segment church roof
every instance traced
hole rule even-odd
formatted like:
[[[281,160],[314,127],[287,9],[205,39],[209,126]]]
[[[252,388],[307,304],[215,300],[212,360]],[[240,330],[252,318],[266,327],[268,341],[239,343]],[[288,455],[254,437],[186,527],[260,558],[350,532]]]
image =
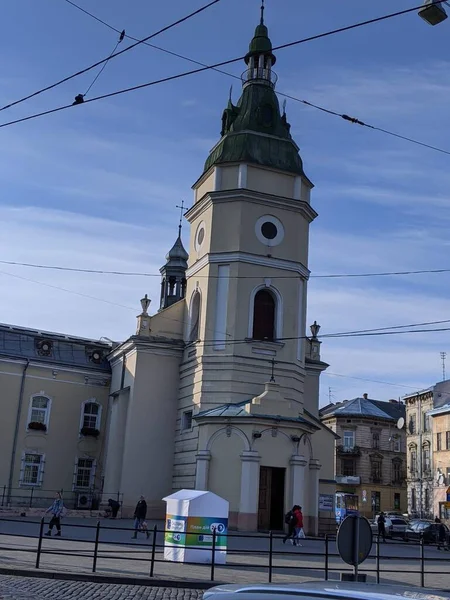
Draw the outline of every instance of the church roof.
[[[166,260],[170,263],[177,261],[181,263],[186,263],[186,269],[187,267],[187,261],[189,256],[183,245],[180,235],[179,235],[173,246],[166,256]]]
[[[238,403],[230,403],[202,411],[193,416],[196,419],[208,417],[225,418],[235,417],[244,418],[276,420],[287,422],[302,423],[307,425],[316,429],[320,429],[320,428],[301,416],[295,417],[289,417],[277,415],[261,414],[250,413],[246,408],[247,405],[251,404],[252,398]]]
[[[357,416],[371,418],[378,418],[395,422],[401,417],[405,417],[405,406],[400,402],[390,402],[375,400],[367,398],[356,398],[342,403],[328,406],[320,412],[322,418],[335,417],[353,417]]]
[[[231,98],[223,114],[222,123],[221,139],[211,152],[205,163],[204,172],[208,171],[214,165],[245,162],[275,169],[306,177],[298,147],[292,138],[285,113],[281,114],[278,100],[274,88],[277,77],[267,65],[275,63],[275,57],[272,52],[272,46],[267,29],[262,20],[256,29],[255,34],[250,44],[250,50],[244,59],[247,64],[253,56],[255,67],[249,67],[242,77],[243,83],[243,91],[237,105],[233,105]],[[259,56],[264,56],[264,68],[257,67]]]

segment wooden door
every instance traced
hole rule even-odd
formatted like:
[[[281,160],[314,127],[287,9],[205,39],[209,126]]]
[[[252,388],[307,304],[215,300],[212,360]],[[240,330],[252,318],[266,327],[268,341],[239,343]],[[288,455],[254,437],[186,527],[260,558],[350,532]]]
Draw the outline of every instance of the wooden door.
[[[259,496],[258,519],[258,530],[270,530],[271,510],[271,499],[272,477],[272,469],[269,467],[260,467]]]

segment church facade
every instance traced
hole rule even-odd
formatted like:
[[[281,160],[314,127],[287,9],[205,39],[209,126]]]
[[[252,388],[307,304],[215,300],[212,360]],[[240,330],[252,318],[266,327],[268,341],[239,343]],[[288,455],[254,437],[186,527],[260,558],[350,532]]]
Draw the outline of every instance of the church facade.
[[[320,517],[333,519],[329,501],[335,491],[334,452],[336,435],[319,420],[319,378],[328,365],[321,360],[317,324],[306,335],[309,227],[317,215],[311,204],[312,182],[307,178],[284,108],[281,112],[276,93],[275,55],[262,17],[245,58],[242,93],[236,105],[230,99],[223,113],[221,137],[208,156],[202,172],[193,187],[193,203],[185,215],[190,227],[190,245],[186,252],[180,233],[161,270],[160,309],[150,311],[150,300],[144,296],[136,333],[123,343],[101,348],[110,366],[106,375],[109,397],[100,401],[103,413],[95,457],[96,473],[106,494],[117,493],[123,502],[123,515],[131,516],[139,495],[146,496],[150,518],[163,518],[165,506],[162,498],[181,488],[209,490],[230,501],[230,527],[242,530],[282,529],[284,513],[297,503],[303,507],[306,531],[317,534]],[[10,471],[9,480],[15,482],[19,474]],[[64,465],[59,460],[60,482]],[[47,455],[47,471],[52,462]],[[42,477],[36,485],[46,484]]]
[[[144,493],[154,515],[164,510],[161,500],[169,491],[184,488],[208,489],[230,501],[230,525],[245,530],[282,528],[284,513],[295,503],[303,506],[307,530],[317,532],[320,494],[334,493],[334,434],[321,424],[318,413],[320,373],[328,366],[321,361],[318,337],[306,337],[306,313],[309,225],[317,215],[310,203],[312,184],[306,174],[285,113],[281,113],[275,90],[276,76],[272,68],[276,61],[266,27],[261,18],[245,60],[242,95],[235,106],[230,98],[223,115],[221,137],[207,158],[203,172],[194,185],[194,203],[185,215],[190,225],[190,252],[186,252],[179,236],[162,270],[161,309],[150,317],[146,298],[138,322],[137,334],[112,352],[112,401],[104,487],[121,490],[130,509],[136,497]]]

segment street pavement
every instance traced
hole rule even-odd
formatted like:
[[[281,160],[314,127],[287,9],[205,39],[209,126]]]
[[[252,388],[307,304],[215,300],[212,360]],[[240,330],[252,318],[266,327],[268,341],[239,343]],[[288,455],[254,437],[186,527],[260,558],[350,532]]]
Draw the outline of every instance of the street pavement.
[[[202,592],[198,590],[125,585],[104,584],[84,582],[60,581],[0,575],[0,600],[58,600],[70,598],[70,600],[87,600],[85,599],[102,600],[201,600]]]
[[[119,575],[127,577],[149,577],[152,546],[152,535],[148,541],[142,534],[136,541],[132,540],[132,522],[123,520],[114,521],[102,520],[101,525],[97,573],[101,575]],[[63,523],[63,538],[44,538],[40,569],[50,572],[92,573],[96,521],[87,519],[67,520]],[[215,572],[215,582],[261,583],[268,581],[268,565],[269,536],[253,535],[245,536],[237,534],[228,539],[227,566],[216,565]],[[273,583],[298,582],[325,578],[325,540],[303,540],[301,547],[294,548],[277,537],[273,541]],[[39,530],[39,520],[29,523],[22,521],[0,520],[0,567],[34,569]],[[420,585],[420,546],[413,544],[388,542],[380,545],[381,582]],[[156,559],[154,577],[170,580],[208,581],[211,577],[211,566],[174,564],[164,561],[163,550],[163,536],[160,532],[157,537]],[[443,589],[450,588],[450,552],[438,551],[436,547],[425,547],[425,586]],[[352,569],[344,564],[337,554],[335,543],[329,542],[329,579],[338,579],[341,572]],[[375,581],[376,558],[374,545],[371,555],[360,568],[360,572],[367,572],[369,581]],[[157,525],[162,530],[163,522]]]

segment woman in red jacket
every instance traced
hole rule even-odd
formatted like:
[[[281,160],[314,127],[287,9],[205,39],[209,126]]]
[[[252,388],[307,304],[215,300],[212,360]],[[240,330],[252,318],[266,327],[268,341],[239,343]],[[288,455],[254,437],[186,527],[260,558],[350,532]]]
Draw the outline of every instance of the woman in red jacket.
[[[296,504],[293,511],[294,521],[295,532],[294,539],[294,545],[298,544],[298,545],[302,546],[299,542],[300,537],[304,537],[303,530],[303,519],[302,508]]]

